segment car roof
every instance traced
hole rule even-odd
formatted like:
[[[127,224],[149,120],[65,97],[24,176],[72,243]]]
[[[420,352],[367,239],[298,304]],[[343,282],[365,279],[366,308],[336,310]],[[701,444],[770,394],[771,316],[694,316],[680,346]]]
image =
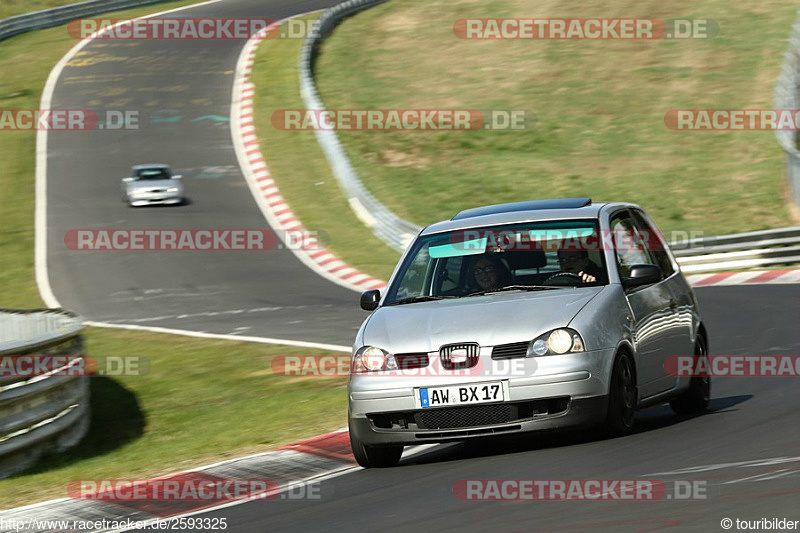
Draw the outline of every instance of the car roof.
[[[481,227],[539,221],[554,220],[597,219],[604,208],[616,206],[638,208],[635,204],[616,202],[612,203],[604,202],[597,203],[587,202],[588,198],[570,198],[564,199],[542,200],[485,206],[462,211],[451,219],[432,224],[423,229],[421,235],[477,227]]]
[[[152,169],[168,169],[169,165],[157,163],[152,163],[148,164],[141,164],[132,166],[132,170],[137,171],[135,170]]]
[[[452,217],[451,220],[457,220],[499,213],[552,209],[574,209],[587,206],[591,204],[591,198],[585,197],[580,197],[576,198],[569,198],[537,200],[498,204],[480,207],[464,210]]]

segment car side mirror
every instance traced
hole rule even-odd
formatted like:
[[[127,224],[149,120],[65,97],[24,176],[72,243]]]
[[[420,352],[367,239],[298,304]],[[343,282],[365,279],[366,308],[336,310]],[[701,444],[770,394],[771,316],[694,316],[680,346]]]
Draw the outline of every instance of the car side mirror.
[[[380,300],[380,290],[370,290],[365,292],[361,294],[360,303],[361,309],[368,311],[372,311],[377,308]]]
[[[636,264],[631,266],[629,276],[622,280],[623,287],[627,289],[637,287],[653,284],[659,282],[662,278],[662,272],[658,266],[650,264]]]
[[[131,177],[126,177],[121,180],[124,182],[131,182],[135,181],[135,178]]]

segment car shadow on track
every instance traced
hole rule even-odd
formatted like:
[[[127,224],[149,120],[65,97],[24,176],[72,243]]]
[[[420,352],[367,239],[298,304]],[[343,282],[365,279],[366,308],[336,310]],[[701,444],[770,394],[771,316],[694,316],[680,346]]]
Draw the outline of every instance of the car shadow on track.
[[[436,449],[401,460],[400,465],[417,465],[519,453],[544,449],[572,446],[607,440],[596,428],[575,430],[550,430],[516,436],[497,436],[490,438],[465,441],[440,449]],[[706,412],[692,415],[675,415],[668,405],[657,406],[637,413],[632,436],[670,427],[693,419],[727,412],[735,406],[751,399],[753,395],[739,395],[712,399]]]
[[[95,376],[90,378],[90,428],[78,445],[65,451],[50,453],[40,459],[32,468],[20,473],[16,477],[34,474],[77,463],[83,460],[106,454],[126,444],[138,439],[143,435],[146,424],[145,416],[141,409],[136,395],[111,378]]]

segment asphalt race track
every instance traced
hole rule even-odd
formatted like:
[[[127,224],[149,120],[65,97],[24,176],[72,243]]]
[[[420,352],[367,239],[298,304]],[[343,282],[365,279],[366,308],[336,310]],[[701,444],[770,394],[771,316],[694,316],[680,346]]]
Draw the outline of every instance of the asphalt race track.
[[[243,41],[95,41],[63,71],[54,92],[53,109],[124,109],[140,111],[140,130],[48,133],[48,263],[52,290],[62,305],[96,321],[349,345],[365,313],[358,308],[357,294],[321,278],[284,249],[261,252],[86,252],[67,250],[63,235],[73,229],[269,229],[238,168],[228,123],[234,70]],[[405,459],[394,469],[359,470],[322,482],[322,500],[259,501],[226,508],[201,515],[227,518],[228,529],[234,532],[408,530],[455,531],[650,531],[662,529],[720,531],[720,519],[800,518],[800,423],[797,380],[789,378],[718,378],[713,383],[710,413],[694,417],[677,417],[664,405],[638,414],[635,434],[624,439],[598,440],[590,433],[552,434],[442,446]],[[799,285],[706,287],[697,290],[710,338],[711,354],[799,355],[800,289]],[[646,479],[663,479],[670,493],[674,480],[705,482],[707,499],[624,502],[464,502],[453,496],[453,485],[461,479]],[[183,175],[190,204],[172,208],[129,209],[120,200],[120,181],[132,164],[165,162]],[[333,5],[340,0],[230,0],[178,12],[180,17],[261,17],[277,19]],[[797,458],[768,464],[774,458]]]
[[[800,495],[800,397],[795,378],[718,378],[712,382],[712,400],[708,415],[677,418],[666,405],[637,414],[635,435],[615,440],[597,440],[590,434],[559,434],[448,445],[402,460],[398,468],[359,470],[320,483],[321,500],[280,500],[252,502],[207,513],[206,517],[226,517],[231,530],[239,532],[287,531],[521,531],[719,531],[722,518],[741,519],[777,518],[800,519],[797,502]],[[800,285],[705,288],[696,290],[708,328],[712,355],[799,355],[800,343],[797,332]],[[453,496],[453,483],[462,479],[658,479],[663,481],[672,496],[674,480],[705,482],[707,499],[645,501],[465,502]],[[756,462],[774,458],[795,458],[790,462],[767,465],[723,465],[727,463]],[[676,470],[715,464],[713,469],[678,474]]]
[[[76,251],[67,249],[63,240],[67,230],[79,229],[269,229],[239,169],[228,123],[235,68],[244,40],[101,40],[92,41],[63,71],[54,90],[52,109],[133,110],[139,113],[139,129],[48,133],[48,258],[51,287],[61,305],[97,321],[350,345],[365,314],[358,306],[358,294],[330,282],[309,270],[289,250],[251,251]],[[129,208],[121,202],[120,179],[128,175],[131,164],[164,162],[183,175],[189,206]],[[166,15],[170,17],[253,17],[279,19],[337,4],[337,0],[228,0]]]

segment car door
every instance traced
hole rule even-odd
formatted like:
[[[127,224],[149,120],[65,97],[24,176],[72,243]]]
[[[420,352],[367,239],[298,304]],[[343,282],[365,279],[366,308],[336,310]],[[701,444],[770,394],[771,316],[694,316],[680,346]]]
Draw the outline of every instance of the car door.
[[[694,299],[691,288],[675,266],[664,239],[653,222],[641,211],[634,209],[632,211],[637,228],[647,236],[647,248],[651,256],[662,271],[664,279],[663,283],[668,287],[671,295],[670,305],[673,315],[673,320],[670,327],[671,334],[669,338],[668,356],[677,355],[690,355],[694,353],[694,337],[693,333],[696,316],[695,312]],[[673,385],[677,378],[672,378]]]
[[[664,363],[671,352],[674,334],[673,325],[675,314],[671,307],[672,295],[669,286],[663,278],[660,282],[650,285],[625,289],[626,298],[630,307],[635,347],[637,354],[637,367],[640,396],[645,398],[669,389],[672,384],[664,370]],[[631,266],[635,264],[658,264],[647,248],[647,241],[643,241],[631,211],[624,210],[611,217],[610,226],[614,240],[617,267],[621,280],[629,276]]]

